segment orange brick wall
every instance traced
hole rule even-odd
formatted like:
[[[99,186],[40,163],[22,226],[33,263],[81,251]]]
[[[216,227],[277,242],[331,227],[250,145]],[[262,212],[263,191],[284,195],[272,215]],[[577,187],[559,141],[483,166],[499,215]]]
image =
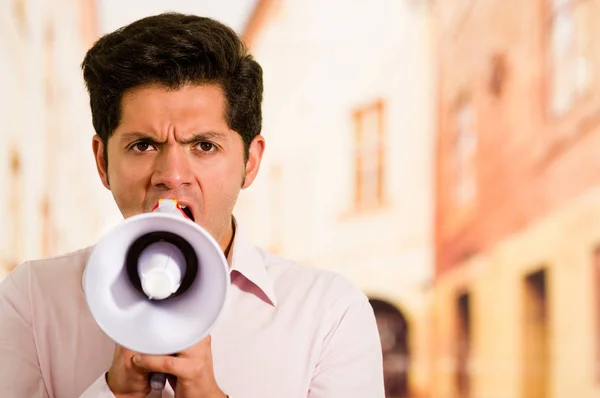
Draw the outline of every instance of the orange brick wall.
[[[561,119],[550,116],[546,113],[549,87],[547,80],[547,31],[549,26],[545,0],[529,1],[509,0],[489,2],[436,2],[435,10],[439,52],[440,101],[438,118],[436,196],[436,272],[438,276],[456,264],[481,251],[543,216],[558,209],[564,204],[600,182],[600,68],[596,67],[592,73],[598,75],[589,92]],[[461,92],[469,95],[475,109],[478,146],[476,154],[477,190],[475,198],[466,208],[458,209],[451,199],[450,193],[456,177],[448,166],[452,160],[453,110]],[[499,56],[504,59],[504,68],[494,75],[493,59]],[[501,93],[494,92],[494,76],[504,76]],[[596,26],[595,35],[600,36],[600,26]]]

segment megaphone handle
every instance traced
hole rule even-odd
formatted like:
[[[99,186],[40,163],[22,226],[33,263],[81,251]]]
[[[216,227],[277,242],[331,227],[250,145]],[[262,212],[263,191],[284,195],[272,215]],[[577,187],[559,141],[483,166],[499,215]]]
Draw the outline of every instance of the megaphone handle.
[[[166,374],[162,373],[151,373],[150,376],[149,383],[152,389],[155,390],[163,390],[165,386],[167,377]]]

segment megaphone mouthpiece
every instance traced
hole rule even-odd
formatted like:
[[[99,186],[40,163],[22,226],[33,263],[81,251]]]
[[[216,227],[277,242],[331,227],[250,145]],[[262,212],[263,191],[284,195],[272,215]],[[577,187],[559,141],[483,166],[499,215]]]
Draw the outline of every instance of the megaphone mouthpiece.
[[[138,272],[143,292],[151,299],[165,299],[177,291],[181,284],[182,279],[187,269],[186,260],[180,249],[172,243],[162,241],[158,241],[147,246],[140,254],[138,260]]]

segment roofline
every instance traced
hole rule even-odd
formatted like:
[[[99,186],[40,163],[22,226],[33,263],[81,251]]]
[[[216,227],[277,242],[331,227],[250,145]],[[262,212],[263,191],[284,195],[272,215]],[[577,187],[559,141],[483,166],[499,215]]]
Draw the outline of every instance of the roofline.
[[[269,12],[277,0],[258,0],[256,5],[254,8],[243,29],[241,37],[245,44],[250,48],[254,45],[257,37],[262,30],[268,18]]]

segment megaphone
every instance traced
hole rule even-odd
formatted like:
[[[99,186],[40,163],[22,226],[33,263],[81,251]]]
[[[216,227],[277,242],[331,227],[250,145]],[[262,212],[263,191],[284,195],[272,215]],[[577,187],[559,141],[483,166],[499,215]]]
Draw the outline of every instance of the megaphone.
[[[158,355],[171,355],[191,347],[209,335],[224,310],[230,282],[229,268],[222,250],[214,239],[206,230],[187,218],[178,203],[172,200],[160,200],[154,211],[126,218],[102,237],[92,250],[85,268],[83,278],[83,289],[88,308],[101,330],[116,343],[135,352]],[[156,389],[164,388],[164,375],[154,375],[150,385]]]

